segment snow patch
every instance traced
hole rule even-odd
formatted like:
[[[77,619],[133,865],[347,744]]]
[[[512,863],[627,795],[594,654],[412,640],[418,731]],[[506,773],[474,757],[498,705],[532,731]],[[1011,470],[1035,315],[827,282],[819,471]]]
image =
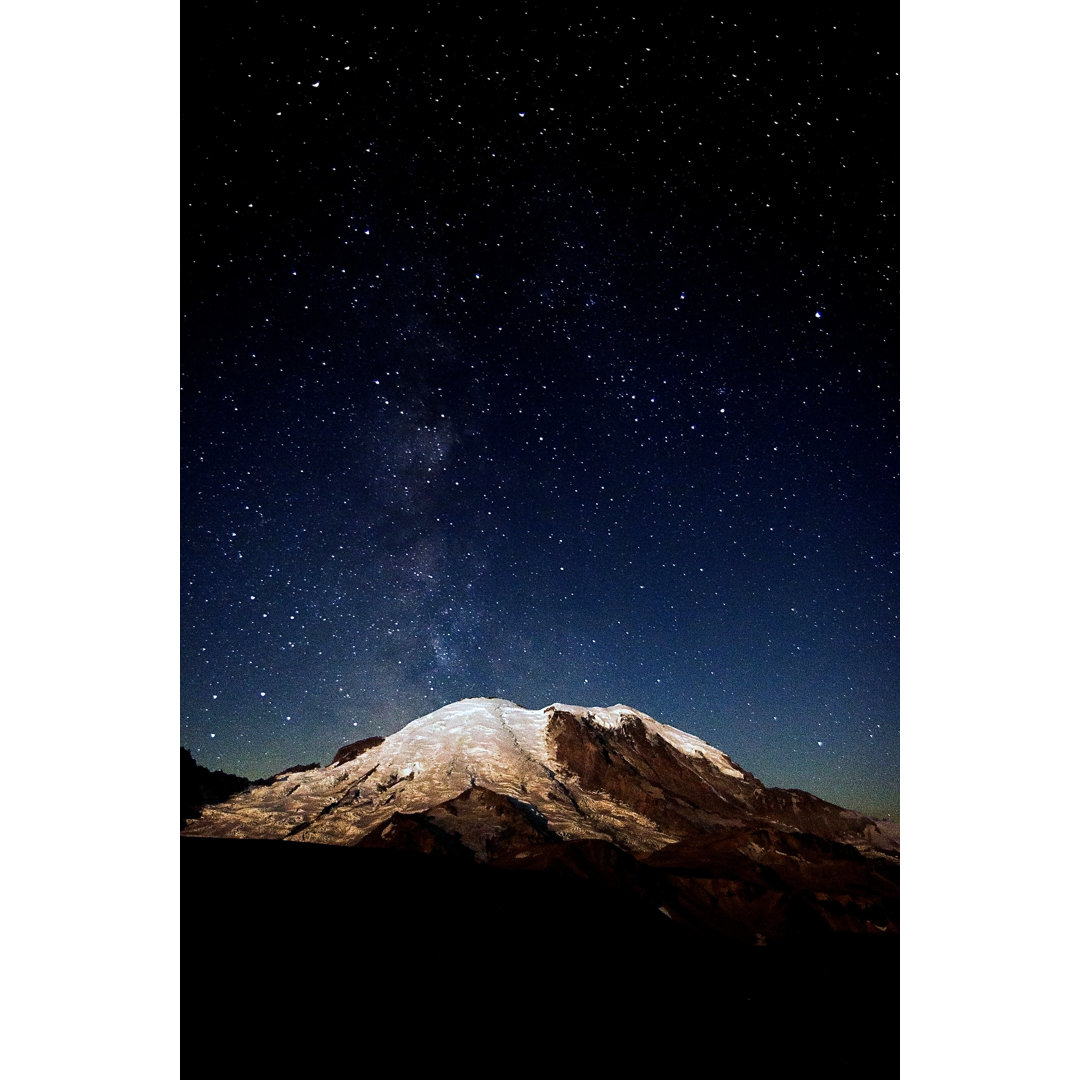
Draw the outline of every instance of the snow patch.
[[[545,712],[557,711],[575,716],[579,719],[591,722],[600,727],[611,730],[619,728],[629,719],[636,717],[642,720],[646,719],[645,715],[623,704],[607,707],[586,707],[569,705],[562,703],[553,703]]]

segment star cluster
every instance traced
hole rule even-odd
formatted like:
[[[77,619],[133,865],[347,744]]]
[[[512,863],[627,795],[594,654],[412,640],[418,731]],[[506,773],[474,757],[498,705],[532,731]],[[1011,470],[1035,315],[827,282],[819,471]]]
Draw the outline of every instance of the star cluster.
[[[255,777],[330,755],[343,742],[392,729],[465,695],[504,696],[525,705],[626,703],[709,740],[768,783],[797,787],[874,814],[898,813],[898,480],[896,44],[892,22],[874,13],[729,15],[687,5],[649,14],[526,5],[499,14],[436,3],[415,16],[375,9],[331,18],[246,5],[186,8],[182,437],[182,740],[202,764]]]

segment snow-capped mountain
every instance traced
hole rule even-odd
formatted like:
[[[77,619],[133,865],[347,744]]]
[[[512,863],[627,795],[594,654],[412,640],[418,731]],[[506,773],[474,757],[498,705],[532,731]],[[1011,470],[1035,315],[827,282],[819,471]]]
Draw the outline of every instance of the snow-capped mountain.
[[[416,720],[384,740],[372,739],[341,749],[330,766],[280,772],[271,784],[254,788],[208,808],[185,829],[185,835],[284,839],[351,846],[382,832],[395,816],[423,814],[444,833],[457,836],[481,862],[492,856],[507,815],[515,815],[540,840],[603,840],[635,855],[649,855],[679,841],[753,825],[806,832],[852,844],[863,852],[896,853],[898,844],[878,823],[803,792],[769,789],[724,754],[699,739],[626,706],[595,708],[557,704],[533,711],[502,699],[473,698],[453,703]]]
[[[899,830],[799,791],[768,788],[717,748],[625,705],[595,708],[557,704],[531,711],[503,699],[469,698],[421,717],[385,739],[371,738],[342,748],[328,767],[298,766],[209,807],[184,827],[183,836],[273,841],[440,856],[440,863],[547,872],[544,877],[582,878],[680,924],[748,943],[789,939],[827,930],[874,935],[898,930]]]

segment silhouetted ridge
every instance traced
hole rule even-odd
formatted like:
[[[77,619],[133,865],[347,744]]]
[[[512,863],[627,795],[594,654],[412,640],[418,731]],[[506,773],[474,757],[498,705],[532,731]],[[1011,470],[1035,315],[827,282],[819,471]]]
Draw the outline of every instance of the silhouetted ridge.
[[[196,762],[189,751],[182,747],[180,754],[180,773],[181,829],[187,821],[198,818],[204,806],[220,802],[249,788],[252,782],[247,779],[219,770],[212,771]]]

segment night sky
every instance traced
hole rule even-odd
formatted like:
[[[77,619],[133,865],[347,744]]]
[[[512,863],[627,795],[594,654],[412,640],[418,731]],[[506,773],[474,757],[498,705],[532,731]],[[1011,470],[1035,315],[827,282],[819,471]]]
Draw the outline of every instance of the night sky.
[[[331,18],[251,4],[184,6],[181,539],[181,740],[202,764],[255,778],[316,759],[465,696],[506,696],[524,706],[627,704],[710,741],[768,784],[799,788],[872,814],[899,814],[898,40],[893,8],[785,15],[686,4],[634,18],[627,9],[521,4],[481,15],[473,5],[365,5]]]

